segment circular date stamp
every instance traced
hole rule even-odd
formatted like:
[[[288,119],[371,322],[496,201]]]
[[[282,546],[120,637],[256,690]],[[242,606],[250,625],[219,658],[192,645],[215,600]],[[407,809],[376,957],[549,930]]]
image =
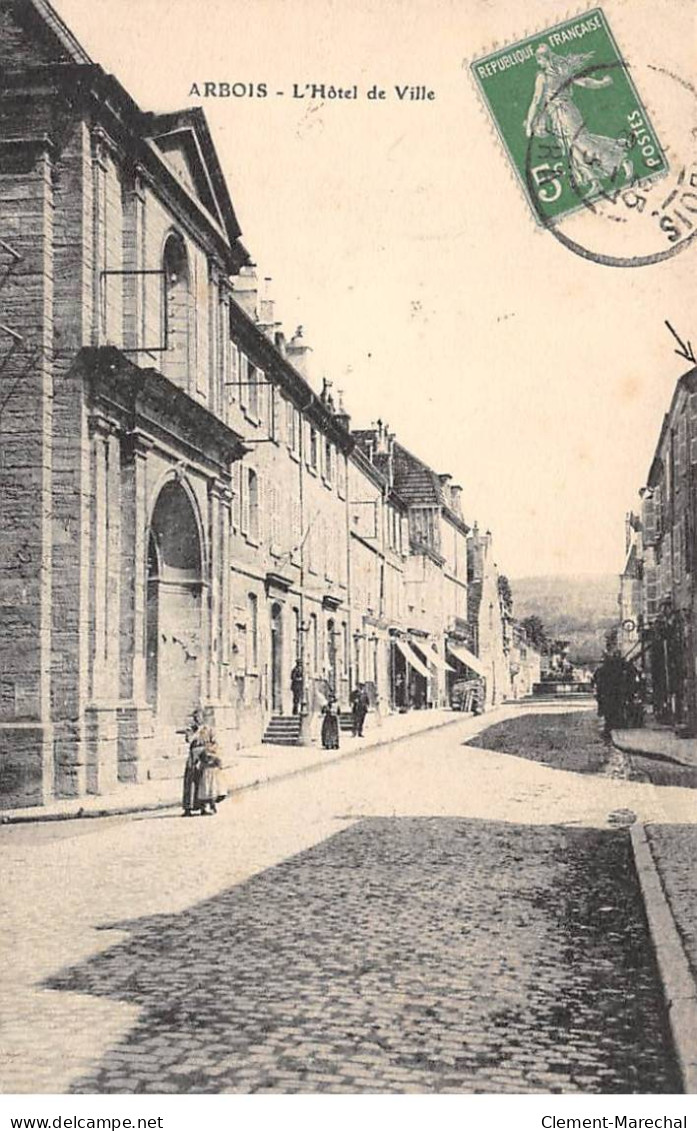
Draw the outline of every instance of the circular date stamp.
[[[571,252],[605,266],[638,267],[660,262],[689,247],[697,235],[697,157],[694,128],[697,93],[692,86],[659,66],[630,67],[620,53],[603,12],[599,8],[472,62],[472,72],[537,222]]]

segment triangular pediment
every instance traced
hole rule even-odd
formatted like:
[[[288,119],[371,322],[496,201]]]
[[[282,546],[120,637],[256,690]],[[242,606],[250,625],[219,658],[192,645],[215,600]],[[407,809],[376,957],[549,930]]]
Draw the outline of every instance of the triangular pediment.
[[[206,151],[210,143],[208,137],[202,137],[197,127],[198,123],[193,117],[186,121],[187,111],[180,115],[162,116],[153,119],[154,130],[151,139],[180,183],[208,212],[224,229],[224,202],[219,197],[216,187],[215,170],[210,167],[211,150]]]

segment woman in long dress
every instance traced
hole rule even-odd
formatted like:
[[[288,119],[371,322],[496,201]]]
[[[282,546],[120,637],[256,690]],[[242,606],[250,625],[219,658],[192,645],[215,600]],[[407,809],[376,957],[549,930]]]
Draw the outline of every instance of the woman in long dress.
[[[324,749],[339,749],[339,712],[338,705],[335,699],[331,698],[323,708],[323,718],[321,732],[322,745]]]
[[[555,53],[543,43],[537,49],[535,56],[540,69],[536,79],[533,96],[525,121],[526,135],[540,137],[551,135],[557,139],[566,154],[576,186],[594,193],[602,189],[601,180],[609,178],[614,184],[621,169],[630,183],[633,175],[633,165],[628,155],[629,140],[617,139],[590,132],[579,109],[573,101],[574,87],[598,89],[612,85],[612,77],[607,74],[600,78],[577,74],[589,65],[593,53],[561,55]]]
[[[192,817],[199,809],[199,788],[201,773],[201,757],[205,749],[204,718],[203,712],[197,709],[193,714],[192,723],[186,733],[186,738],[189,745],[189,751],[184,770],[182,804],[185,817]]]
[[[203,815],[208,815],[217,811],[216,803],[225,796],[220,773],[222,765],[214,732],[204,720],[204,712],[198,708],[193,715],[192,725],[187,732],[187,739],[189,743],[189,753],[184,773],[183,788],[183,807],[185,816],[193,816],[197,810]]]
[[[219,754],[216,738],[212,728],[206,727],[207,732],[205,748],[201,758],[201,772],[198,789],[198,801],[201,815],[208,815],[217,813],[217,803],[225,797],[221,779],[222,761]]]

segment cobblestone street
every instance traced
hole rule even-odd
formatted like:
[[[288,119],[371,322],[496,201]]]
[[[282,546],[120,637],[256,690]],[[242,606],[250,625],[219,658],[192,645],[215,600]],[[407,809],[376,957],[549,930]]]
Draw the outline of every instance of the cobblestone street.
[[[679,1091],[626,831],[608,827],[609,813],[629,808],[643,820],[692,822],[695,795],[688,790],[558,771],[524,759],[463,745],[466,729],[456,725],[233,799],[214,820],[182,821],[174,814],[0,829],[8,906],[2,921],[3,942],[14,956],[14,976],[3,984],[5,1091],[110,1092],[270,1091],[669,1092]]]

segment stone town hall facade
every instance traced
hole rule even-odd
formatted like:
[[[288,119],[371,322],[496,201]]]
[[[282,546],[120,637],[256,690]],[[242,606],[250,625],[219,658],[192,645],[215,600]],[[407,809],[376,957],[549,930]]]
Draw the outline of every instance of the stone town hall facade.
[[[345,706],[358,678],[370,681],[376,702],[399,710],[411,705],[401,671],[423,674],[422,702],[444,704],[459,663],[467,659],[467,525],[441,498],[434,506],[449,519],[453,566],[429,549],[429,569],[450,569],[453,613],[438,586],[425,589],[413,570],[426,552],[413,527],[413,506],[401,498],[377,457],[368,459],[331,394],[317,395],[306,378],[307,348],[300,333],[287,342],[256,282],[203,114],[197,109],[162,115],[142,112],[115,79],[92,62],[46,0],[0,0],[0,792],[2,805],[39,804],[52,796],[78,796],[163,774],[168,760],[181,757],[181,733],[194,706],[205,704],[226,749],[259,740],[271,717],[290,713],[290,669],[298,655],[305,660],[307,710],[312,714],[329,684]],[[440,603],[410,632],[410,612],[433,591]],[[454,627],[456,655],[446,655],[449,626]]]

